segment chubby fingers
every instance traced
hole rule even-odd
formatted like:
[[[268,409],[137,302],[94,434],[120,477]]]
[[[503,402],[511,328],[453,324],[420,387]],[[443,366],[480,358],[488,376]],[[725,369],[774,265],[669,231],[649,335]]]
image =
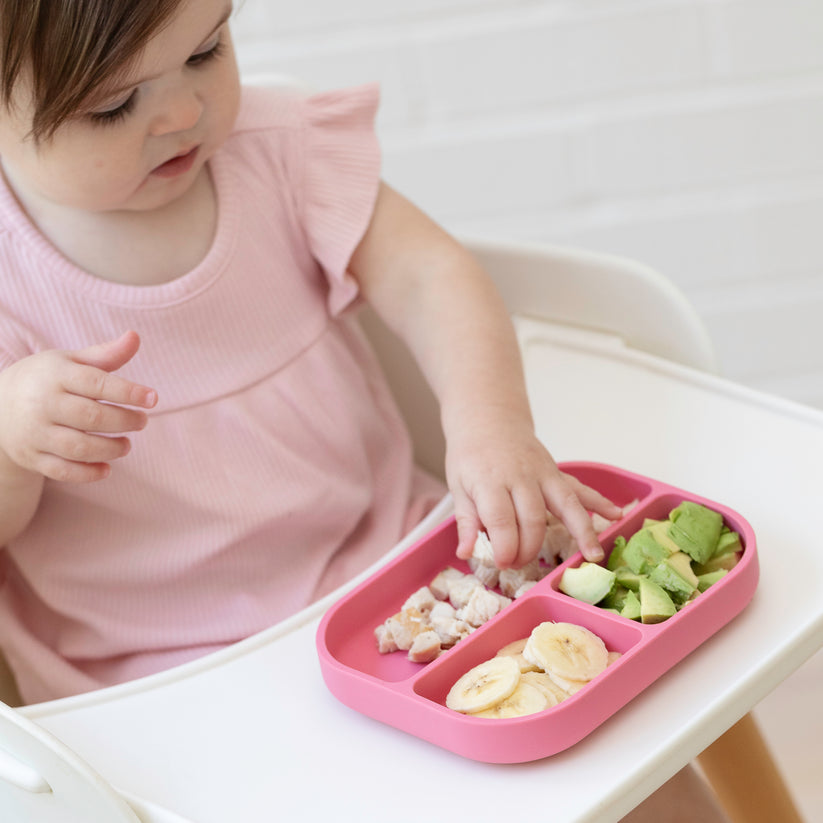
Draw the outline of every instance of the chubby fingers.
[[[573,490],[580,501],[588,510],[596,512],[609,520],[614,520],[622,517],[623,509],[594,489],[584,484],[572,475],[561,473],[566,482]]]
[[[610,519],[618,518],[621,510],[607,499],[572,476],[563,473],[559,473],[546,483],[544,489],[546,505],[550,511],[562,521],[577,544],[584,558],[589,561],[598,562],[604,558],[604,552],[594,529],[588,509],[595,511]]]
[[[478,532],[483,528],[475,507],[467,495],[456,490],[453,494],[455,509],[455,517],[458,534],[458,546],[456,552],[457,557],[465,560],[471,556]]]
[[[124,456],[129,453],[131,446],[128,437],[112,437],[85,433],[74,429],[60,426],[55,426],[50,429],[45,443],[37,458],[37,470],[46,477],[63,482],[85,483],[107,478],[111,471],[111,462]]]
[[[110,404],[150,409],[157,405],[157,391],[96,367],[73,362],[68,365],[62,380],[62,388],[69,394]]]
[[[110,402],[101,402],[87,397],[69,393],[63,393],[54,398],[50,416],[54,424],[69,427],[83,432],[105,434],[117,434],[142,430],[147,425],[148,417],[145,411],[127,406],[114,405]]]
[[[51,424],[40,454],[41,472],[52,479],[74,482],[90,482],[107,477],[111,471],[111,462],[128,454],[132,445],[125,433],[143,430],[149,421],[146,411],[157,405],[157,391],[113,373],[131,359],[139,347],[139,337],[133,332],[127,332],[118,339],[70,353],[60,376],[60,391],[53,396],[50,411]]]
[[[533,487],[520,488],[512,492],[504,488],[479,492],[474,502],[465,495],[455,495],[455,511],[459,541],[457,555],[466,560],[471,554],[478,531],[482,529],[486,531],[494,551],[495,563],[498,568],[519,567],[532,560],[540,551],[547,528],[546,507],[539,487],[535,483]]]

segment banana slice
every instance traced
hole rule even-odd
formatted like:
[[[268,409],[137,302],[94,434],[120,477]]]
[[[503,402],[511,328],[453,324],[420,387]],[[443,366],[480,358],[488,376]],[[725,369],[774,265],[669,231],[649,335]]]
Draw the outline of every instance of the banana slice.
[[[548,621],[540,624],[533,630],[523,651],[525,658],[551,675],[555,675],[565,681],[587,682],[607,668],[608,652],[602,639],[584,627],[569,623]]]
[[[492,658],[475,666],[458,679],[449,692],[446,699],[447,708],[464,713],[476,713],[488,709],[504,700],[514,693],[520,681],[520,670],[514,658],[508,656]]]
[[[569,695],[566,691],[553,682],[551,678],[545,672],[539,671],[531,671],[521,674],[521,683],[526,683],[537,688],[543,693],[547,700],[547,706],[550,707],[556,705],[566,699]]]
[[[508,697],[491,707],[482,711],[472,713],[473,716],[492,718],[511,718],[529,715],[546,709],[550,705],[544,693],[539,689],[521,679],[513,693]]]
[[[561,677],[552,671],[546,673],[546,676],[560,689],[565,693],[567,697],[574,694],[589,683],[589,681],[583,681],[569,680]]]
[[[538,671],[539,669],[536,665],[526,660],[522,653],[529,638],[522,638],[512,642],[503,647],[497,652],[497,656],[506,656],[513,657],[517,662],[521,673]]]

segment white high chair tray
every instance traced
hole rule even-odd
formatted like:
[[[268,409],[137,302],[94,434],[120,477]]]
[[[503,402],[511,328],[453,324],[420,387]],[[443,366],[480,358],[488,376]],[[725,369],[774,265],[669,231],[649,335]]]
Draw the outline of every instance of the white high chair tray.
[[[251,640],[183,668],[117,688],[22,710],[80,754],[115,786],[168,808],[197,823],[282,820],[403,821],[466,819],[491,822],[510,818],[513,809],[540,811],[558,823],[614,823],[719,736],[823,644],[823,562],[816,519],[823,461],[823,413],[747,390],[723,380],[626,349],[611,338],[526,322],[519,325],[538,431],[558,459],[606,462],[686,488],[745,513],[758,537],[760,581],[752,602],[741,614],[573,748],[527,764],[491,765],[464,758],[342,706],[323,684],[314,642],[321,613],[343,591]]]

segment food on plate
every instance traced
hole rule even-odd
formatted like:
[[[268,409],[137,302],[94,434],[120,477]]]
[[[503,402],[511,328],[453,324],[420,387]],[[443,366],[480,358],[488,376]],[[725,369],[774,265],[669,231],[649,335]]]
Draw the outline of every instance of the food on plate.
[[[614,590],[615,580],[615,572],[592,562],[585,561],[580,566],[566,569],[561,579],[560,587],[563,592],[576,599],[592,604],[598,603]]]
[[[547,701],[547,708],[556,705],[570,696],[569,692],[561,688],[553,681],[549,675],[540,670],[521,672],[521,681],[526,682],[542,691]]]
[[[405,650],[413,662],[428,663],[496,615],[546,574],[537,562],[506,577],[505,591],[495,590],[501,574],[495,567],[493,575],[488,569],[493,562],[493,553],[487,535],[481,531],[476,541],[470,566],[475,572],[466,574],[450,566],[438,572],[428,585],[421,587],[409,596],[399,612],[389,617],[374,630],[377,648],[381,655]],[[440,642],[435,645],[433,632]]]
[[[640,621],[646,624],[652,624],[662,622],[675,614],[677,610],[676,605],[664,588],[650,579],[641,578],[639,585]]]
[[[440,601],[444,601],[448,599],[452,582],[464,577],[464,573],[452,567],[447,567],[438,573],[429,585],[429,588],[436,599]]]
[[[547,531],[539,556],[521,568],[498,569],[495,564],[493,547],[487,534],[482,531],[478,533],[468,565],[470,570],[468,574],[450,566],[438,572],[431,581],[411,594],[398,612],[388,618],[374,630],[377,649],[382,655],[404,650],[413,662],[428,663],[495,616],[514,600],[523,596],[554,568],[577,552],[576,544],[563,523],[547,511]],[[612,525],[612,521],[593,515],[593,524],[598,532]],[[623,507],[624,515],[639,502],[635,500]],[[439,638],[439,648],[434,641],[434,634]]]
[[[474,713],[489,709],[512,695],[518,686],[520,679],[520,670],[513,658],[505,656],[492,658],[477,665],[460,677],[450,690],[446,699],[447,708],[464,713]]]
[[[602,639],[586,628],[570,623],[549,621],[542,623],[533,630],[523,651],[524,658],[544,671],[563,689],[569,682],[587,682],[606,668],[608,661],[608,651]]]
[[[670,513],[669,537],[697,563],[704,563],[713,555],[717,547],[723,525],[722,517],[719,513],[692,501],[684,501]]]
[[[512,718],[533,714],[556,705],[581,689],[621,656],[619,652],[608,650],[600,637],[586,628],[572,623],[545,621],[534,628],[529,637],[513,641],[499,650],[495,656],[470,669],[457,680],[446,697],[446,707],[475,717],[494,718]]]
[[[553,568],[572,557],[578,550],[577,544],[566,527],[559,518],[547,511],[547,531],[539,555],[539,560],[550,568]],[[592,523],[596,533],[600,534],[615,523],[595,513],[591,513]],[[622,506],[621,517],[625,516],[640,502],[637,498]]]
[[[428,629],[416,635],[408,651],[408,659],[414,662],[424,663],[429,662],[437,657],[441,651],[441,638],[434,629]]]
[[[477,717],[500,718],[510,718],[528,715],[541,711],[550,705],[544,692],[535,686],[530,684],[521,677],[514,692],[508,697],[488,709],[472,713]]]
[[[719,513],[693,501],[683,501],[663,520],[646,519],[640,529],[628,539],[618,535],[605,566],[588,562],[565,570],[559,583],[560,590],[576,599],[604,608],[628,618],[650,624],[668,619],[725,576],[739,561],[742,545],[739,534],[725,526]]]
[[[493,550],[490,540],[485,532],[479,531],[472,553],[467,562],[472,573],[487,587],[494,588],[498,585],[499,575],[499,570],[495,564]]]
[[[535,672],[540,670],[538,666],[527,660],[522,653],[529,638],[522,638],[509,643],[498,651],[496,656],[508,656],[513,657],[518,664],[519,670],[523,673],[532,671]]]

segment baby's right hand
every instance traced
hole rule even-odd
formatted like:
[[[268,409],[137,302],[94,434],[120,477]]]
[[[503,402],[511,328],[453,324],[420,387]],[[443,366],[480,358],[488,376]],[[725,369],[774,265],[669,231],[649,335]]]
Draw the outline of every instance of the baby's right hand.
[[[0,451],[19,467],[58,481],[89,482],[107,477],[111,470],[110,462],[128,454],[131,442],[123,433],[142,430],[148,421],[144,410],[154,407],[157,401],[157,392],[111,373],[128,363],[137,351],[141,342],[136,332],[127,332],[118,339],[75,351],[48,350],[22,359],[0,373]]]

